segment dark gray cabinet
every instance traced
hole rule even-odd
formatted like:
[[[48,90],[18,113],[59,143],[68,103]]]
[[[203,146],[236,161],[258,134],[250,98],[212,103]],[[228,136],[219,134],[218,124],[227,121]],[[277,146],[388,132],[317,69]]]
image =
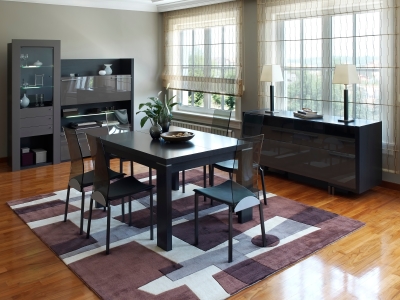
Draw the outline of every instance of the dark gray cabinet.
[[[28,167],[32,167],[47,164],[55,164],[60,162],[60,151],[59,147],[60,139],[59,134],[55,134],[60,126],[60,119],[59,115],[60,107],[60,40],[24,40],[14,39],[8,46],[8,89],[7,93],[8,111],[8,153],[9,163],[13,171]],[[22,156],[21,148],[33,149],[38,148],[46,150],[46,161],[39,164],[30,164],[22,166],[21,160]],[[21,105],[21,99],[25,94],[29,101],[29,105]]]
[[[102,123],[105,125],[106,113],[114,109],[127,109],[129,122],[133,125],[134,107],[133,87],[134,59],[66,59],[61,60],[61,92],[60,96],[61,108],[59,116],[61,120],[60,135],[60,143],[61,161],[69,160],[69,153],[64,133],[61,126],[71,127],[71,123],[89,124],[95,122],[99,124],[91,125],[87,125],[91,128],[77,130],[78,134],[78,138],[82,151],[84,157],[90,156],[89,146],[86,136],[86,130],[95,130],[97,134],[107,134],[108,130],[106,126],[98,125]],[[102,76],[98,74],[99,70],[103,70],[105,64],[111,64],[112,74]]]
[[[345,124],[338,122],[336,117],[326,116],[322,119],[305,120],[293,117],[293,112],[280,112],[274,115],[264,114],[264,110],[257,111],[265,115],[263,127],[264,141],[261,155],[260,164],[266,167],[283,171],[326,184],[331,192],[338,188],[356,193],[361,193],[379,184],[382,179],[382,122],[356,119],[354,123]]]

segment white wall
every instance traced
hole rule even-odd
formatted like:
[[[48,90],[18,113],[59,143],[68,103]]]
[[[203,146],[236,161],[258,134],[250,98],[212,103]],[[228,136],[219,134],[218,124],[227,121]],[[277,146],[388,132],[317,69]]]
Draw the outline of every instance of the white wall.
[[[42,39],[61,40],[61,59],[107,58],[135,58],[134,88],[135,106],[136,112],[140,102],[145,102],[147,97],[156,95],[160,88],[161,83],[159,79],[163,64],[161,39],[162,33],[162,21],[161,14],[157,13],[89,8],[16,2],[0,1],[0,157],[7,157],[7,45],[13,39]],[[140,118],[135,117],[135,128],[140,128],[139,122]]]

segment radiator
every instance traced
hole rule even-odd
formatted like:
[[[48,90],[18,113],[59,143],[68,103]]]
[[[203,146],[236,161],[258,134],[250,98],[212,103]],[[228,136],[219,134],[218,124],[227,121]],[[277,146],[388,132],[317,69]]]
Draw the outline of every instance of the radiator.
[[[176,126],[199,131],[206,132],[210,132],[211,130],[211,126],[201,124],[197,124],[180,121],[174,120],[172,120],[171,123],[172,126]],[[213,128],[213,131],[218,134],[223,135],[225,135],[226,131],[223,129]],[[234,137],[234,133],[232,130],[228,130],[228,136],[230,137]]]

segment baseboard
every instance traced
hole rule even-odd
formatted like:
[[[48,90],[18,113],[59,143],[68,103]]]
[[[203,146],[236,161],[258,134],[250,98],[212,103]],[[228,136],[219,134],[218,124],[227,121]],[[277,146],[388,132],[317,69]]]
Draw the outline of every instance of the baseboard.
[[[393,182],[382,181],[380,185],[382,187],[400,191],[400,184],[392,183]]]

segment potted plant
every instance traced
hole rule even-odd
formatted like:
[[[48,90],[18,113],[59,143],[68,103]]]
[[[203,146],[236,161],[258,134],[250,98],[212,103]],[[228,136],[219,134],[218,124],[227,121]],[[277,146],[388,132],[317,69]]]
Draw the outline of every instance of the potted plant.
[[[175,95],[168,99],[167,97],[169,84],[166,89],[164,102],[160,112],[159,120],[159,124],[162,126],[163,132],[168,132],[169,130],[170,123],[173,117],[172,114],[172,107],[178,104],[176,101],[174,104],[173,100],[175,97]]]
[[[145,113],[145,116],[141,119],[140,124],[142,128],[149,119],[152,125],[150,128],[150,134],[154,139],[159,138],[161,133],[162,133],[162,127],[158,124],[159,120],[160,113],[163,106],[163,104],[158,98],[159,94],[160,96],[161,90],[156,97],[148,97],[151,101],[144,103],[139,104],[139,111],[135,114],[144,113]]]

